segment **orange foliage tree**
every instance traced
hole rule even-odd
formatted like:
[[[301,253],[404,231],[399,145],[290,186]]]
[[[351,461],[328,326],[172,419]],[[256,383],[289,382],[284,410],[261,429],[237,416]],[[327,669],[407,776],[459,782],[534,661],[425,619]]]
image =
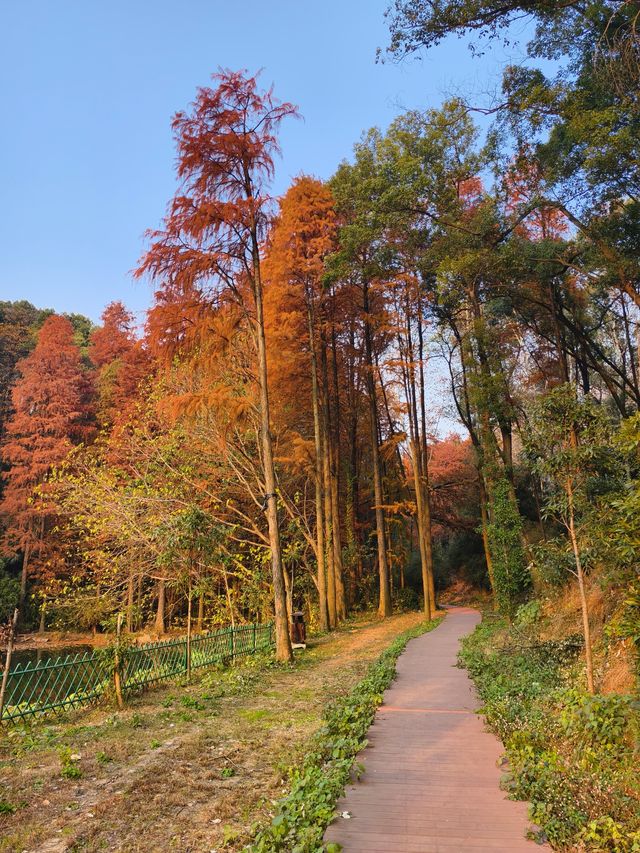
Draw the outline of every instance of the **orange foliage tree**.
[[[279,661],[291,659],[278,515],[277,492],[270,421],[270,414],[261,263],[261,249],[271,214],[271,199],[268,190],[274,171],[274,156],[278,150],[277,133],[282,120],[297,113],[294,105],[279,102],[270,91],[259,90],[257,77],[226,70],[214,75],[216,88],[200,87],[190,112],[178,112],[172,121],[177,145],[177,173],[181,187],[171,202],[163,229],[150,233],[151,246],[140,262],[137,275],[149,274],[159,282],[163,303],[216,303],[224,290],[240,303],[251,322],[257,359],[257,381],[259,386],[265,502],[271,552],[276,624],[276,654]]]
[[[289,388],[291,378],[302,363],[306,385],[304,392],[311,405],[313,420],[313,477],[315,492],[315,553],[317,565],[316,583],[319,600],[320,624],[323,629],[333,627],[346,610],[343,582],[337,483],[337,464],[338,444],[330,430],[327,416],[329,392],[326,367],[326,308],[328,292],[323,285],[326,258],[337,246],[337,224],[332,195],[328,187],[318,180],[304,176],[295,180],[281,201],[279,215],[271,234],[265,268],[268,285],[268,316],[275,328],[283,326],[279,319],[284,315],[296,318],[297,332],[289,347],[279,347],[280,361],[285,361]],[[282,354],[288,351],[291,357],[283,359]],[[271,341],[279,334],[276,330]]]
[[[30,568],[37,568],[44,560],[44,544],[48,521],[45,502],[34,502],[34,492],[46,479],[52,468],[63,461],[73,445],[92,436],[91,418],[92,412],[91,387],[81,361],[81,354],[73,339],[74,333],[71,323],[61,316],[53,315],[46,320],[39,333],[36,347],[31,354],[17,364],[20,378],[14,387],[12,398],[14,413],[7,423],[3,455],[10,467],[3,499],[0,509],[6,522],[4,546],[6,553],[22,555],[20,607],[23,612]]]

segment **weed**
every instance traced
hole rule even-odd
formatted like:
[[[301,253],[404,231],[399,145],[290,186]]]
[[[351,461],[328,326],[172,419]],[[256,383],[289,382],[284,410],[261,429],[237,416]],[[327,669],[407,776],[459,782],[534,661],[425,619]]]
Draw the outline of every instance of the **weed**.
[[[197,710],[204,710],[204,705],[195,698],[191,696],[187,695],[180,696],[180,703],[183,707],[192,709]]]
[[[132,728],[142,728],[145,722],[144,718],[141,714],[135,713],[130,717],[130,724]]]
[[[226,779],[235,776],[235,772],[234,768],[230,767],[226,767],[222,769],[221,773],[221,777]]]
[[[79,779],[82,775],[82,771],[77,763],[80,759],[80,755],[72,753],[70,747],[60,747],[58,751],[61,764],[61,777],[68,779]]]

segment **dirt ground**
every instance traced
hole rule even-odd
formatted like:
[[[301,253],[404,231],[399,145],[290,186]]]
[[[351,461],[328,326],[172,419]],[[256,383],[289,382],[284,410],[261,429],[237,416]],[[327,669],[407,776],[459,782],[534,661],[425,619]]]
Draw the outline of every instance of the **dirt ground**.
[[[364,620],[352,622],[330,636],[313,639],[306,651],[298,651],[294,668],[276,667],[264,658],[252,658],[227,670],[209,670],[190,685],[169,684],[135,698],[122,713],[104,707],[29,726],[15,726],[0,733],[0,850],[15,853],[60,853],[64,851],[172,851],[204,853],[241,850],[253,823],[268,815],[271,804],[283,791],[283,773],[304,753],[305,745],[320,725],[323,707],[334,697],[346,693],[362,678],[369,664],[398,634],[421,621],[421,613],[396,615],[384,621]]]

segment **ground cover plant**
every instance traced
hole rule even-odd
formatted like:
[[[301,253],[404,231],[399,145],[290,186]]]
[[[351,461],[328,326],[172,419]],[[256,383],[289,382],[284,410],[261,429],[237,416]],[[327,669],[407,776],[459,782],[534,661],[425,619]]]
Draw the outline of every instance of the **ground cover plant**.
[[[618,694],[591,694],[583,687],[582,642],[579,633],[558,641],[541,641],[536,628],[538,605],[535,601],[521,607],[513,624],[494,614],[487,614],[474,633],[464,640],[461,661],[476,682],[490,727],[499,735],[505,746],[509,769],[504,778],[505,787],[514,798],[531,801],[531,818],[540,829],[540,838],[546,838],[557,850],[635,852],[640,850],[640,782],[637,771],[640,754],[640,703],[631,696]]]

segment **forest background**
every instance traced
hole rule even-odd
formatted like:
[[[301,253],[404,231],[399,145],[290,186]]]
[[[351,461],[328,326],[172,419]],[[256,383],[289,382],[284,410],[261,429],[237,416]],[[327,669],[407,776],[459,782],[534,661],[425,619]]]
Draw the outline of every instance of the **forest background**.
[[[2,303],[3,548],[2,602],[5,618],[17,601],[24,624],[105,630],[122,611],[129,630],[178,628],[193,608],[198,627],[277,616],[279,657],[290,657],[286,614],[301,607],[313,627],[332,628],[353,608],[375,606],[384,617],[396,602],[420,601],[428,614],[435,608],[435,590],[457,577],[492,591],[496,607],[510,617],[528,596],[577,598],[589,690],[594,690],[593,621],[603,657],[601,683],[612,654],[627,661],[616,677],[630,684],[638,635],[637,511],[638,387],[637,11],[631,2],[548,5],[397,3],[389,10],[390,46],[381,56],[390,63],[456,34],[470,36],[476,48],[512,37],[514,24],[527,16],[528,60],[505,68],[500,98],[487,108],[455,96],[436,109],[405,111],[384,130],[371,129],[328,182],[302,174],[278,200],[271,192],[280,129],[297,114],[249,72],[221,71],[173,121],[179,185],[161,229],[151,232],[136,274],[155,280],[156,297],[141,335],[125,305],[110,303],[98,328],[79,315],[53,315],[22,302]],[[464,437],[434,435],[434,391],[445,375]]]

